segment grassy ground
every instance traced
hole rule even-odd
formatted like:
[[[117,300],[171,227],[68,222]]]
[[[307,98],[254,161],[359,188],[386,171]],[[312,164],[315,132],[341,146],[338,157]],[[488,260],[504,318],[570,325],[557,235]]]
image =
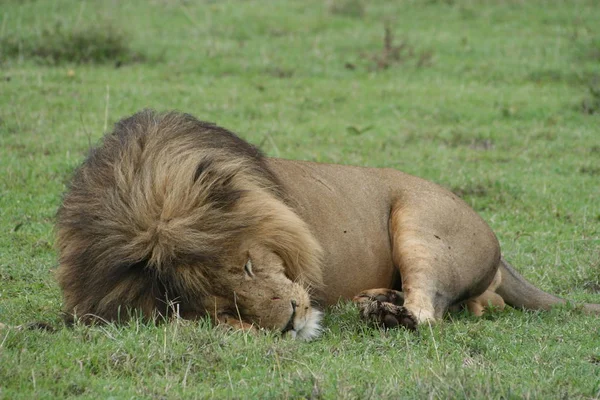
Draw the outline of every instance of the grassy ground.
[[[436,181],[463,196],[496,230],[506,257],[532,282],[546,290],[579,301],[600,301],[600,12],[596,1],[379,1],[341,0],[291,2],[138,0],[83,2],[79,1],[1,1],[0,24],[0,321],[13,325],[41,319],[59,326],[57,332],[0,330],[0,398],[112,397],[117,398],[600,398],[600,320],[567,307],[544,314],[509,310],[479,320],[462,314],[415,335],[401,331],[380,332],[361,325],[352,306],[344,303],[328,312],[323,338],[311,343],[299,343],[269,335],[250,336],[211,329],[208,323],[177,322],[156,327],[144,325],[63,328],[60,322],[61,295],[51,273],[57,264],[53,244],[53,219],[67,180],[86,152],[117,119],[145,107],[182,110],[227,127],[276,156],[330,162],[397,168]]]

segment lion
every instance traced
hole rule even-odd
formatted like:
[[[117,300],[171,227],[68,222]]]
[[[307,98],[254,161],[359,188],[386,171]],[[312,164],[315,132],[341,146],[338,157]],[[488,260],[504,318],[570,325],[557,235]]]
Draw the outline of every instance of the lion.
[[[361,317],[380,326],[416,329],[419,325],[440,320],[447,311],[462,305],[480,316],[488,306],[545,310],[566,301],[532,286],[501,257],[499,242],[487,223],[459,197],[434,183],[395,170],[326,164],[265,157],[258,149],[227,130],[184,113],[144,110],[118,122],[76,171],[57,214],[58,281],[64,296],[64,310],[69,320],[123,322],[136,315],[154,322],[174,315],[186,319],[210,318],[216,324],[244,330],[266,328],[300,339],[312,339],[320,334],[322,309],[343,299],[353,299],[358,305]],[[583,304],[583,311],[600,314],[600,304]]]

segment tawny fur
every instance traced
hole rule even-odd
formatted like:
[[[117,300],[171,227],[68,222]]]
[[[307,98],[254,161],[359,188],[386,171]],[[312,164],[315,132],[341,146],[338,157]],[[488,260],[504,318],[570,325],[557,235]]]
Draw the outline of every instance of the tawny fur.
[[[413,329],[416,324],[439,320],[449,308],[463,304],[479,315],[489,305],[544,309],[566,302],[531,285],[501,258],[499,242],[487,224],[460,198],[438,185],[394,170],[332,165],[263,157],[257,149],[228,131],[185,114],[144,111],[120,121],[78,169],[58,213],[57,240],[60,262],[57,276],[64,293],[65,313],[84,319],[125,320],[134,312],[150,319],[176,312],[186,319],[206,316],[240,329],[251,329],[255,326],[281,330],[295,337],[310,338],[318,334],[321,314],[310,306],[317,296],[325,306],[357,295],[364,318],[384,326],[400,324]],[[392,288],[403,289],[401,305],[386,300]],[[600,314],[600,305],[584,304],[584,311]]]

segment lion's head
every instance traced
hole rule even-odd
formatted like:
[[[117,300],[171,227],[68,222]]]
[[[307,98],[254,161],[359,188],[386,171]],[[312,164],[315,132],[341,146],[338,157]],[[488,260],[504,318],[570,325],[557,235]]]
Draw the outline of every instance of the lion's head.
[[[92,151],[76,173],[57,215],[57,244],[60,260],[57,276],[64,293],[66,313],[88,319],[93,316],[107,320],[126,320],[133,310],[148,318],[169,314],[175,309],[182,316],[193,319],[207,314],[217,319],[224,314],[261,327],[289,332],[294,336],[310,338],[318,332],[320,313],[311,307],[310,293],[322,287],[321,249],[308,227],[291,207],[283,189],[257,149],[226,130],[181,113],[158,114],[151,111],[144,111],[117,123],[113,132],[105,137],[101,145]]]
[[[312,308],[309,294],[305,286],[290,279],[286,271],[285,262],[272,249],[261,244],[248,246],[247,250],[241,252],[242,256],[231,261],[229,271],[221,275],[219,280],[211,288],[212,292],[224,297],[218,297],[215,301],[222,312],[234,318],[239,317],[245,322],[250,322],[262,327],[279,330],[289,334],[294,337],[311,338],[319,332],[320,312]],[[232,292],[235,296],[228,301],[222,299]]]

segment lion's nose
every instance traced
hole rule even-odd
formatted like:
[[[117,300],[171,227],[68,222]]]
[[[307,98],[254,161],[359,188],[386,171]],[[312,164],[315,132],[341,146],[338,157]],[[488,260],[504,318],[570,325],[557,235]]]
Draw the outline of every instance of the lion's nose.
[[[296,300],[291,300],[291,303],[293,311],[295,311],[297,306],[297,304]]]

